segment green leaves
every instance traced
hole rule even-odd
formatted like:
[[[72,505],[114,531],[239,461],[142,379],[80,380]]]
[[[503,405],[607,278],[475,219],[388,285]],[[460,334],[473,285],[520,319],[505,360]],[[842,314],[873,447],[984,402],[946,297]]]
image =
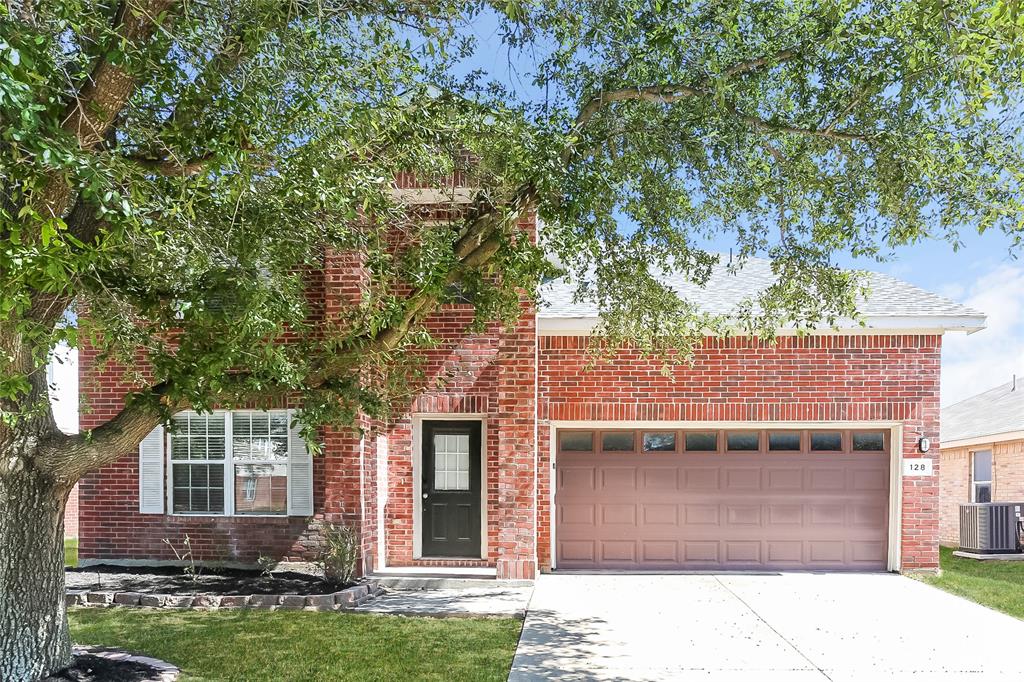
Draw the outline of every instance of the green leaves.
[[[353,419],[360,409],[381,415],[418,381],[412,350],[437,343],[421,324],[440,305],[472,305],[472,330],[513,322],[556,263],[605,314],[600,329],[605,349],[627,344],[683,361],[706,332],[772,334],[782,325],[810,328],[854,315],[860,280],[833,267],[837,251],[884,260],[895,247],[928,238],[956,239],[964,228],[1022,236],[1021,96],[1024,49],[1021,12],[1010,2],[868,2],[762,1],[736,3],[519,1],[467,6],[451,2],[301,5],[239,0],[132,15],[153,29],[125,37],[108,6],[86,9],[78,2],[43,3],[31,25],[10,18],[0,42],[0,334],[25,344],[38,365],[68,332],[63,311],[77,301],[81,337],[141,387],[160,381],[173,399],[197,406],[250,399],[254,393],[296,396],[318,420]],[[735,243],[736,258],[771,255],[778,282],[727,315],[710,315],[664,286],[659,271],[680,273],[699,286],[719,257],[707,248],[724,236]],[[91,107],[118,100],[112,131],[96,143],[85,129],[65,129],[95,72],[105,64],[124,68],[128,91],[92,93]],[[0,359],[8,397],[22,395],[34,368]],[[536,245],[515,226],[528,208],[541,220]],[[328,289],[341,306],[325,310],[320,292]],[[441,191],[426,206],[424,189]],[[395,344],[372,343],[394,333]],[[516,75],[502,77],[500,60]]]

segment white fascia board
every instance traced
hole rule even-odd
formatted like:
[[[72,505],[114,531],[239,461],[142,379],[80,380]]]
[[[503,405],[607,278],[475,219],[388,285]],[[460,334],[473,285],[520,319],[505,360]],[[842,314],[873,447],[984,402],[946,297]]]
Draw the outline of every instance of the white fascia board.
[[[986,316],[969,316],[867,316],[863,318],[864,326],[850,323],[833,328],[824,327],[809,331],[810,335],[907,334],[943,334],[947,332],[965,332],[969,334],[985,329]],[[537,316],[537,333],[542,336],[586,336],[591,334],[597,325],[599,319],[595,316],[562,317],[544,316]],[[781,335],[792,335],[798,333],[793,329],[781,329],[777,331]]]
[[[989,445],[1018,440],[1024,440],[1024,430],[1013,431],[993,434],[988,434],[952,440],[940,440],[940,450],[980,445]]]

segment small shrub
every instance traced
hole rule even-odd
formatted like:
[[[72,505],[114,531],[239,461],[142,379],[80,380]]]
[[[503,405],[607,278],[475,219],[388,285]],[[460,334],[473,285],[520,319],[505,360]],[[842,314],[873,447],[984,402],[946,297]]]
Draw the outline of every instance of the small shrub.
[[[257,560],[257,565],[260,571],[261,576],[269,578],[272,577],[273,571],[277,563],[277,561],[272,557],[260,554]]]
[[[323,528],[323,538],[324,544],[316,563],[321,570],[326,581],[339,585],[351,584],[355,580],[359,555],[359,541],[358,534],[353,526],[343,524],[325,524]]]
[[[183,573],[190,578],[193,582],[197,582],[199,578],[201,570],[197,564],[192,552],[190,538],[188,534],[186,534],[182,543],[182,548],[180,551],[167,537],[162,541],[169,546],[179,562],[184,562]]]

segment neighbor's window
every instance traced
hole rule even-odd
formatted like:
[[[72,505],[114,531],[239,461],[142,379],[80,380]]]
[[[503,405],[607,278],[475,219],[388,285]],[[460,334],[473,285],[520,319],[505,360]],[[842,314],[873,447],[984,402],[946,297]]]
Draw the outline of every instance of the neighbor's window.
[[[284,515],[287,511],[287,480],[289,445],[288,433],[289,425],[287,411],[258,412],[240,411],[202,415],[186,412],[174,416],[176,428],[170,435],[171,508],[174,513],[191,514]]]
[[[973,452],[972,477],[972,502],[981,503],[991,502],[992,498],[992,454],[991,450],[982,450]]]

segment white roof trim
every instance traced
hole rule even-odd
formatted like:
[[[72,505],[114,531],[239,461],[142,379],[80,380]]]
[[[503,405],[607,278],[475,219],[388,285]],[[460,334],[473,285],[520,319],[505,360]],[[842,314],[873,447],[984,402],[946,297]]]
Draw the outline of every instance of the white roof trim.
[[[989,434],[978,436],[946,441],[940,441],[941,450],[977,445],[988,445],[1005,442],[1019,440],[1024,440],[1024,431],[1020,430],[994,434]]]
[[[863,318],[865,326],[841,323],[836,329],[823,327],[808,332],[813,335],[900,334],[943,334],[947,332],[964,332],[971,334],[985,328],[985,316],[867,316]],[[599,319],[593,316],[581,317],[545,317],[542,310],[537,319],[537,333],[542,336],[586,336],[591,334],[597,325]],[[795,329],[781,329],[777,332],[782,335],[789,335],[797,333]]]

